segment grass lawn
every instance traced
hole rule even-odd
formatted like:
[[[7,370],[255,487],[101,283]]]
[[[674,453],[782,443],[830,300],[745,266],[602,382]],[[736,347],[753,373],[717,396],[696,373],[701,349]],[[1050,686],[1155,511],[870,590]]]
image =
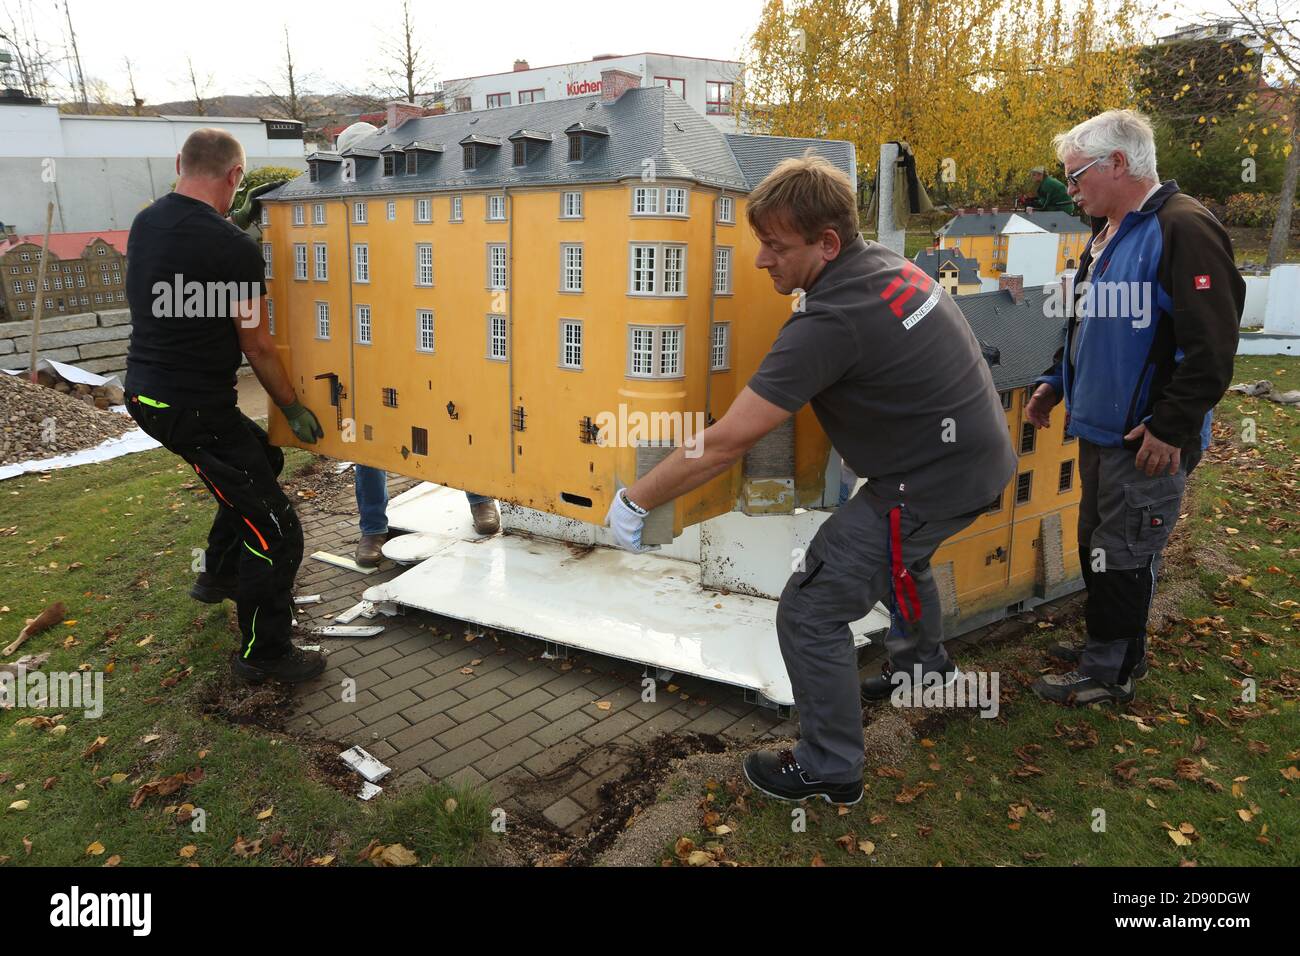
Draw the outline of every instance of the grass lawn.
[[[6,645],[48,602],[63,600],[70,621],[28,641],[19,654],[51,652],[43,671],[104,671],[102,716],[93,719],[76,710],[0,710],[0,863],[7,865],[155,865],[196,863],[201,865],[352,864],[371,841],[406,846],[420,863],[459,863],[478,859],[491,810],[483,796],[433,786],[364,804],[349,792],[361,782],[337,761],[337,749],[228,720],[217,706],[228,682],[228,657],[237,644],[232,605],[207,606],[188,599],[193,548],[202,548],[214,509],[209,496],[187,468],[163,449],[97,464],[0,482],[0,637]],[[170,796],[145,795],[133,810],[132,795],[143,785],[183,772],[188,781]],[[194,832],[186,804],[204,810],[206,832]],[[32,715],[56,717],[62,731],[21,722]],[[289,449],[287,471],[296,471],[311,456]]]
[[[907,715],[913,728],[892,764],[868,759],[866,797],[851,810],[808,801],[803,833],[794,807],[751,792],[737,779],[698,781],[699,829],[682,835],[722,860],[748,864],[819,865],[1296,865],[1300,860],[1300,590],[1296,583],[1300,556],[1300,410],[1229,393],[1219,409],[1215,446],[1193,476],[1176,542],[1167,553],[1160,589],[1165,594],[1151,620],[1151,671],[1129,707],[1068,710],[1039,701],[1027,687],[1047,666],[1045,645],[1082,627],[1076,618],[1028,627],[1028,636],[963,654],[961,667],[999,673],[1002,705],[997,719],[982,719],[971,711],[931,711]],[[1282,388],[1300,388],[1300,360],[1244,356],[1237,361],[1236,382],[1268,378]],[[688,862],[690,846],[673,841],[664,846],[663,860]],[[899,714],[886,703],[866,712],[868,723]],[[1239,441],[1245,419],[1255,420],[1257,443]],[[1255,681],[1255,702],[1243,701],[1243,677]]]

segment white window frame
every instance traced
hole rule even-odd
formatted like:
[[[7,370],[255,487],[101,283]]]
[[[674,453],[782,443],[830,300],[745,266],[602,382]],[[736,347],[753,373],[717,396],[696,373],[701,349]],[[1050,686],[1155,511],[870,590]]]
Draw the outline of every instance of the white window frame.
[[[734,257],[733,248],[729,246],[716,246],[715,250],[714,273],[714,295],[733,295],[732,278],[732,264]]]
[[[357,345],[373,345],[373,321],[371,307],[367,304],[356,304]]]
[[[561,211],[560,218],[573,220],[583,218],[583,191],[566,191],[562,193]]]
[[[263,227],[268,227],[270,223],[269,214],[269,207],[264,203],[260,208],[260,213],[259,224]]]
[[[301,226],[305,225],[305,208],[302,203],[292,205],[292,221],[294,226]]]
[[[268,324],[268,333],[275,336],[275,326],[274,301],[269,297],[265,299],[266,303]]]
[[[328,251],[327,244],[322,242],[313,243],[314,281],[328,281]]]
[[[584,292],[584,277],[585,255],[583,243],[561,243],[561,274],[560,291],[566,293],[579,293]]]
[[[735,224],[735,206],[734,197],[728,196],[719,196],[717,203],[717,217],[716,221],[720,224]]]
[[[502,194],[492,194],[487,197],[487,210],[486,217],[487,221],[497,222],[506,220],[506,209],[505,196]]]
[[[668,297],[684,296],[686,292],[686,248],[685,244],[663,243],[661,247],[661,273],[659,287],[661,295]],[[676,260],[676,269],[670,269],[670,260]]]
[[[487,322],[486,358],[491,361],[509,361],[509,327],[506,315],[496,314],[488,314]],[[499,327],[500,335],[496,334]],[[500,347],[498,353],[498,342]]]
[[[666,216],[689,217],[689,191],[684,187],[664,187],[663,194],[663,214]],[[673,208],[676,204],[670,200],[678,200],[681,208]]]
[[[559,325],[559,367],[572,370],[583,370],[583,321],[579,319],[561,319]]]
[[[415,286],[420,287],[434,287],[433,243],[416,243],[415,272]],[[427,251],[427,263],[423,260]]]
[[[710,346],[710,371],[724,371],[730,369],[730,321],[725,322],[714,322],[711,327]]]
[[[659,186],[639,186],[632,189],[632,216],[659,216]]]
[[[416,314],[416,330],[417,336],[416,351],[432,355],[435,351],[436,340],[435,335],[434,312],[430,309],[417,309]],[[428,345],[424,345],[426,332]],[[427,329],[425,323],[427,317]]]
[[[397,203],[394,201],[388,201],[386,205],[386,217],[388,221],[396,221],[397,215]]]
[[[427,198],[417,198],[414,203],[415,207],[415,216],[414,221],[418,223],[432,223],[432,199]]]
[[[653,296],[658,294],[659,246],[654,243],[632,243],[630,245],[628,295]]]
[[[316,332],[315,339],[325,341],[330,340],[330,325],[329,302],[316,301]]]
[[[326,225],[325,203],[315,203],[313,206],[313,225]]]
[[[366,284],[370,283],[370,263],[368,243],[353,243],[353,278],[355,283]]]
[[[626,375],[633,378],[676,379],[684,378],[684,325],[628,325]],[[637,371],[637,355],[644,356],[649,365],[649,371]],[[664,364],[670,354],[674,371],[665,371]],[[673,344],[670,352],[666,352],[665,345],[670,340]],[[649,353],[643,347],[648,332]]]
[[[353,201],[353,224],[368,224],[368,202],[363,200]]]
[[[294,277],[295,281],[307,281],[308,277],[308,247],[306,243],[296,243],[293,245],[294,253]]]
[[[506,243],[487,243],[487,290],[492,291],[503,291],[509,289],[509,263]],[[500,265],[495,262],[496,250],[500,250]]]
[[[450,211],[449,222],[463,222],[463,197],[459,195],[451,196],[450,205]]]

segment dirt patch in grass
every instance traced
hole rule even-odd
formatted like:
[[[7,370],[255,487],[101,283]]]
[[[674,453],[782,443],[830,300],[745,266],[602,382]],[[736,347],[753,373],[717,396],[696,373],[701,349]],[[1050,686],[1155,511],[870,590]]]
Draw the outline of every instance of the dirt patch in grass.
[[[246,684],[227,672],[207,686],[199,696],[198,705],[200,712],[236,724],[251,726],[256,730],[291,740],[302,754],[310,777],[317,782],[349,795],[355,795],[360,789],[362,778],[343,763],[338,757],[349,746],[308,734],[301,734],[286,730],[286,722],[294,714],[294,693],[289,687],[272,682],[258,685]]]

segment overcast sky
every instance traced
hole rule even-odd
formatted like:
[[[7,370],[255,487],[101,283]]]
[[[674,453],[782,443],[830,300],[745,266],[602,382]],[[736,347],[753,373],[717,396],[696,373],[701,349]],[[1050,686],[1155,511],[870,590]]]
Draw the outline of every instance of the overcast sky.
[[[383,35],[396,33],[400,19],[399,0],[227,0],[219,4],[178,3],[174,0],[68,0],[86,80],[102,79],[127,102],[124,56],[133,61],[137,92],[148,104],[191,98],[185,55],[191,56],[200,79],[213,78],[207,95],[259,93],[259,81],[273,81],[281,64],[282,29],[288,23],[299,74],[312,74],[321,93],[366,86],[366,67],[375,61],[375,50]],[[763,0],[654,0],[650,3],[558,2],[551,0],[495,0],[491,2],[424,0],[414,5],[417,32],[442,79],[510,70],[516,57],[536,66],[588,59],[599,53],[658,52],[737,60],[761,15]],[[7,30],[9,16],[26,3],[37,13],[47,45],[62,48],[68,32],[63,0],[0,0],[0,30]],[[1148,9],[1173,10],[1175,0],[1155,0]],[[1200,0],[1199,7],[1221,6],[1221,0]],[[1166,23],[1151,22],[1151,29],[1164,32]]]

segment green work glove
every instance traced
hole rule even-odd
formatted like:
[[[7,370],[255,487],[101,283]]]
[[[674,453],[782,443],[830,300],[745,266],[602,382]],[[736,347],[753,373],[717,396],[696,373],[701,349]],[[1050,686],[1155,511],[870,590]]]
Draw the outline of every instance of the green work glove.
[[[283,184],[284,180],[262,184],[249,190],[242,204],[231,212],[230,219],[239,229],[244,230],[256,219],[260,212],[260,197],[267,192]]]
[[[290,406],[279,406],[285,416],[290,427],[299,440],[309,444],[314,444],[316,440],[323,437],[324,432],[315,414],[296,399]]]

